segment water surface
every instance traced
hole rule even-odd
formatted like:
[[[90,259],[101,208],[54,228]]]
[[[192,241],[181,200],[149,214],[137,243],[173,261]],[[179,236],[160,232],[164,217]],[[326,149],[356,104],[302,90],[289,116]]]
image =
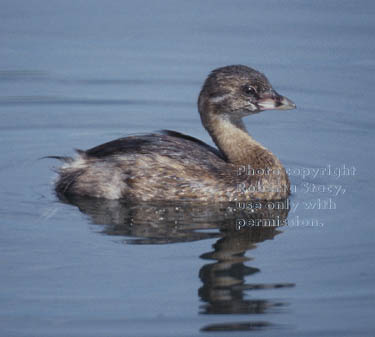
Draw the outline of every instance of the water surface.
[[[27,1],[2,1],[0,8],[0,155],[0,209],[1,297],[0,314],[2,336],[226,336],[372,336],[375,326],[373,318],[375,238],[372,209],[374,128],[373,95],[375,72],[374,53],[375,5],[370,1],[316,1],[312,4],[306,2],[192,1],[135,2]],[[247,216],[234,205],[135,205],[59,200],[53,192],[54,162],[37,159],[47,155],[72,155],[74,148],[88,148],[124,135],[161,129],[171,129],[190,134],[212,144],[200,123],[195,104],[201,84],[211,69],[228,64],[246,64],[265,72],[277,90],[297,102],[298,110],[265,112],[247,119],[246,123],[253,136],[274,152],[289,170],[294,191],[288,216],[289,225],[276,228],[244,228],[235,231],[236,221]]]

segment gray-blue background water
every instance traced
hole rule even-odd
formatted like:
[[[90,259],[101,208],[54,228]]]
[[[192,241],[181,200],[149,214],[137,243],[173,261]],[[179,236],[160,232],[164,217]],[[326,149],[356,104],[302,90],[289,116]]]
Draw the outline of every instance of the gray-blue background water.
[[[0,254],[1,258],[0,323],[1,336],[214,336],[374,336],[374,283],[375,235],[373,215],[374,121],[373,102],[375,78],[375,5],[373,1],[152,1],[3,1],[0,5]],[[297,188],[290,199],[296,207],[289,212],[290,225],[252,240],[237,236],[223,236],[216,227],[197,232],[187,240],[168,237],[174,226],[153,232],[147,215],[139,228],[109,228],[113,213],[94,215],[87,205],[76,207],[59,201],[53,191],[56,162],[37,159],[47,155],[72,155],[74,147],[85,149],[127,134],[165,129],[178,130],[212,143],[199,121],[195,103],[201,84],[211,69],[228,64],[245,64],[265,72],[277,90],[295,101],[299,109],[291,111],[269,111],[246,119],[246,124],[254,137],[274,152],[291,171],[291,182]],[[326,168],[315,176],[298,174],[302,168]],[[351,169],[346,176],[336,177],[328,168],[345,168]],[[317,200],[330,203],[328,209],[318,209]],[[203,211],[190,224],[205,222]],[[239,253],[234,248],[241,240],[245,242]],[[319,191],[306,190],[312,183]],[[297,225],[297,219],[304,219],[305,225]]]

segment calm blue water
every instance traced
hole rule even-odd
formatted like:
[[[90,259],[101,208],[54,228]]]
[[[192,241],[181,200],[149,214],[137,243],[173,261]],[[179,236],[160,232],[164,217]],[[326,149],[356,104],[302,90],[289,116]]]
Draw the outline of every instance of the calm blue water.
[[[0,254],[0,328],[1,336],[253,336],[373,336],[375,329],[374,319],[375,243],[373,212],[374,127],[373,90],[375,83],[375,4],[371,1],[271,1],[121,1],[3,1],[0,5]],[[38,159],[47,155],[72,155],[74,148],[88,148],[127,134],[165,129],[177,130],[211,142],[201,125],[196,109],[196,100],[202,82],[210,70],[227,64],[246,64],[265,72],[277,90],[295,101],[299,109],[291,111],[269,111],[247,119],[246,123],[253,136],[278,155],[289,169],[294,190],[288,225],[276,230],[254,231],[225,231],[226,222],[234,218],[221,208],[149,205],[131,208],[118,204],[76,202],[76,206],[58,200],[53,191],[56,162]]]

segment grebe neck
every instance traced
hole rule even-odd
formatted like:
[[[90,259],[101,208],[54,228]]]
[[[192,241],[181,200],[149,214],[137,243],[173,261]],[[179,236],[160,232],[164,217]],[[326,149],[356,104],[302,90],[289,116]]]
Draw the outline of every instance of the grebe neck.
[[[254,139],[248,132],[241,118],[235,119],[229,119],[224,116],[213,114],[204,119],[203,123],[218,148],[223,152],[230,163],[238,165],[249,165],[255,169],[276,169],[282,165],[275,156],[268,150]]]

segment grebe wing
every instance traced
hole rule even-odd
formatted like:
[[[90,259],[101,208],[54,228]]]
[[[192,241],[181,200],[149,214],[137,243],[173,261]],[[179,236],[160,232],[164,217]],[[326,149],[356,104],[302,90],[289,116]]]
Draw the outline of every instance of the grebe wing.
[[[97,146],[85,151],[81,150],[77,150],[78,153],[86,157],[103,158],[116,155],[137,154],[148,154],[154,151],[159,151],[162,147],[171,152],[175,151],[192,150],[192,146],[196,150],[213,153],[217,157],[224,161],[226,161],[225,155],[215,148],[196,138],[175,131],[167,130],[162,130],[160,133],[143,135],[131,136],[117,139]]]
[[[225,156],[222,152],[215,148],[196,138],[188,135],[182,134],[182,133],[171,130],[160,130],[161,134],[167,135],[169,136],[178,138],[190,141],[213,153],[214,154],[225,161],[227,161],[226,157]]]
[[[152,143],[152,139],[149,139],[151,135],[146,136],[133,136],[121,138],[102,144],[87,150],[75,150],[80,154],[89,157],[102,158],[116,155],[125,154],[138,153],[142,153],[142,148],[148,144]]]

